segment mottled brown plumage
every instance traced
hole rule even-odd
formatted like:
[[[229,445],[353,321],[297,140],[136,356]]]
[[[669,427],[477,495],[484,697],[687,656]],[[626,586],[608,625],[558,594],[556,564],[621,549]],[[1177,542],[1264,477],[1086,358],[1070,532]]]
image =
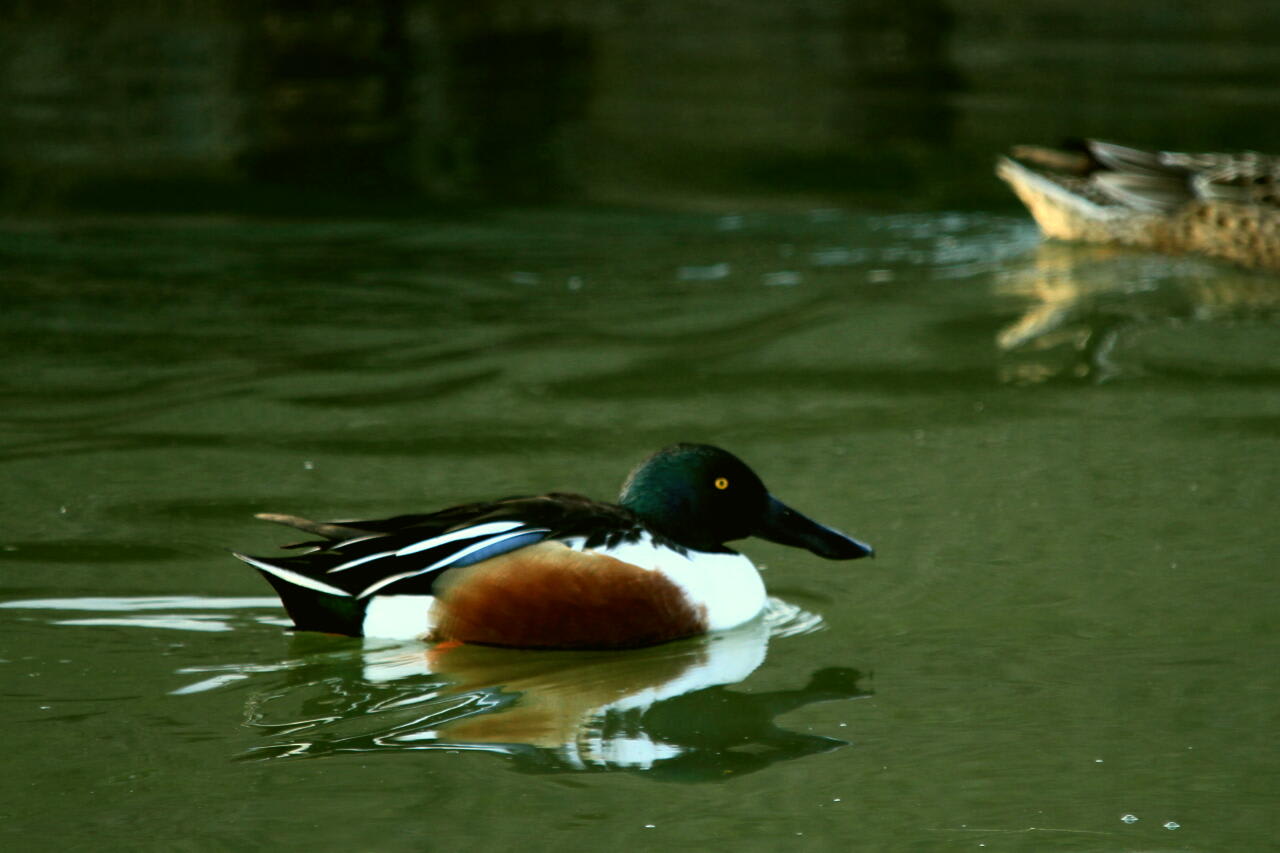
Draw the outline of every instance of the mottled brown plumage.
[[[1173,254],[1198,253],[1257,269],[1280,271],[1280,157],[1250,152],[1234,154],[1196,154],[1146,151],[1090,140],[1074,152],[1018,145],[997,163],[997,173],[1025,203],[1046,236],[1066,240],[1125,245]]]

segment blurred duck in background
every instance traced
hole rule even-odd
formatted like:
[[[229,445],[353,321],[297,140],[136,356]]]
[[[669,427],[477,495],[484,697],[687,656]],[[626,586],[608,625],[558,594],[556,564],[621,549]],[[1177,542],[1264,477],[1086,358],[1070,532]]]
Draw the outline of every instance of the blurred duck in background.
[[[997,162],[997,175],[1010,184],[1048,238],[1128,246],[1173,254],[1198,253],[1255,269],[1280,272],[1280,157],[1255,153],[1186,153],[1146,151],[1093,140],[1083,140],[1058,150],[1024,145],[1015,147]]]

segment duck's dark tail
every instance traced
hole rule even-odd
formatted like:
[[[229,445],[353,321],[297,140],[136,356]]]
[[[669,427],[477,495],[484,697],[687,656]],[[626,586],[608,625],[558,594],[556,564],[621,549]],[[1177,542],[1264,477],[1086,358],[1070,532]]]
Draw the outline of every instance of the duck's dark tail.
[[[298,629],[357,636],[363,636],[363,623],[369,599],[359,599],[346,591],[288,567],[289,558],[274,561],[233,552],[234,556],[257,569],[276,591],[286,611]]]

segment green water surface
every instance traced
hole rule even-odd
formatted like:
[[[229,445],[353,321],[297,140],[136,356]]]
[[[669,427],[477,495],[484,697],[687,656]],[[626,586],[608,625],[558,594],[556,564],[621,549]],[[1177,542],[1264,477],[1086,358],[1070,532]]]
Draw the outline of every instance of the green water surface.
[[[1276,502],[1280,489],[1280,287],[1209,263],[1042,244],[1024,217],[967,213],[889,215],[828,209],[772,213],[675,213],[569,209],[491,212],[445,221],[71,220],[10,226],[3,232],[5,377],[0,397],[0,678],[6,751],[0,830],[7,849],[191,850],[700,849],[767,850],[1267,850],[1278,832]],[[267,586],[227,550],[267,551],[290,538],[250,517],[266,509],[324,518],[385,516],[506,494],[562,489],[609,499],[634,461],[675,440],[710,441],[739,453],[791,505],[876,544],[877,560],[838,564],[757,540],[744,543],[775,597],[771,623],[752,634],[607,656],[464,649],[462,656],[288,632]]]

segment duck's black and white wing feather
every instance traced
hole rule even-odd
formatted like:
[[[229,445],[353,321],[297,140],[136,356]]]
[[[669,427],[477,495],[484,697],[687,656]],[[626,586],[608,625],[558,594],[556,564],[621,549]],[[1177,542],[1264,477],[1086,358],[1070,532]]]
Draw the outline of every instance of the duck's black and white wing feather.
[[[376,596],[432,596],[437,579],[446,571],[471,565],[549,539],[568,540],[581,547],[608,547],[639,537],[645,528],[630,510],[575,495],[555,494],[454,507],[436,513],[367,521],[315,522],[297,517],[265,514],[263,518],[292,526],[323,538],[285,547],[308,550],[296,555],[277,557],[236,556],[258,570],[274,587],[298,629],[361,635],[367,607]]]

